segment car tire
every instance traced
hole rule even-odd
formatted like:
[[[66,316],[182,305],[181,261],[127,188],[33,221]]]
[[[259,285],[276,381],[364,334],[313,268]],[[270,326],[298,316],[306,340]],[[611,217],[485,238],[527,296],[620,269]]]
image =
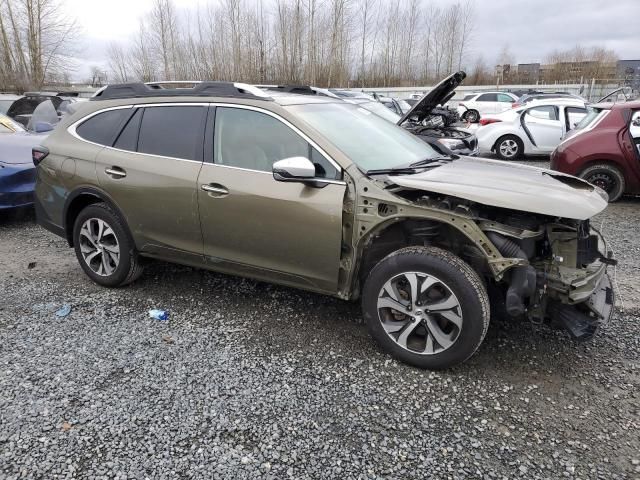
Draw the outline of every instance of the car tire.
[[[495,153],[500,159],[508,161],[518,159],[523,155],[524,147],[522,140],[514,135],[505,135],[497,140],[495,144]]]
[[[476,110],[467,110],[463,115],[462,119],[465,121],[472,123],[476,123],[480,120],[480,115],[478,111]]]
[[[97,284],[107,287],[117,287],[126,285],[138,279],[143,271],[142,263],[126,224],[112,208],[104,203],[96,203],[88,206],[81,211],[74,222],[73,239],[75,252],[79,263],[86,274]]]
[[[478,274],[460,258],[447,251],[433,247],[407,247],[388,255],[373,268],[365,281],[362,297],[362,309],[369,333],[383,349],[402,361],[420,368],[438,370],[452,367],[463,362],[473,355],[483,341],[488,328],[490,317],[489,299],[485,288]],[[414,290],[417,298],[412,298]]]
[[[579,174],[579,177],[607,192],[609,196],[609,202],[614,202],[620,199],[625,192],[626,185],[624,176],[619,169],[609,164],[602,163],[589,166]]]

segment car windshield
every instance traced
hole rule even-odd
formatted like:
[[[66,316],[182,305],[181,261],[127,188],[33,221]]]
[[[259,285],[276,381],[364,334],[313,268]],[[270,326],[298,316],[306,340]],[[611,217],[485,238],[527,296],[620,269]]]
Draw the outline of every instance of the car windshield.
[[[374,113],[384,119],[390,122],[395,124],[399,121],[401,117],[397,114],[389,109],[379,102],[372,101],[370,102],[365,102],[358,104],[360,106]]]
[[[600,115],[604,110],[592,107],[587,107],[587,113],[579,123],[575,126],[574,130],[580,130],[586,128],[594,122]]]
[[[394,168],[427,159],[442,157],[433,148],[410,133],[358,105],[343,103],[293,105],[287,108],[323,135],[364,171]]]

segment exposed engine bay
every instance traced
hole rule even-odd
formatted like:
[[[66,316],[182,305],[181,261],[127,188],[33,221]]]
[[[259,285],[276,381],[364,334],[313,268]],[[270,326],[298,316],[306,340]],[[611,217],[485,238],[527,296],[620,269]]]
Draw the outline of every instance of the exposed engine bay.
[[[520,260],[519,264],[513,266],[497,279],[488,266],[486,253],[470,243],[454,229],[431,220],[405,222],[403,227],[410,244],[438,246],[453,252],[473,267],[484,279],[493,299],[492,308],[502,310],[507,317],[526,318],[535,324],[547,321],[564,328],[577,340],[587,340],[593,337],[601,323],[608,321],[613,312],[614,298],[610,280],[606,272],[607,266],[616,264],[611,252],[607,252],[605,239],[590,225],[590,221],[561,218],[483,205],[467,200],[440,194],[429,194],[416,190],[397,189],[395,193],[417,205],[434,209],[453,212],[473,218],[477,225],[504,258]]]

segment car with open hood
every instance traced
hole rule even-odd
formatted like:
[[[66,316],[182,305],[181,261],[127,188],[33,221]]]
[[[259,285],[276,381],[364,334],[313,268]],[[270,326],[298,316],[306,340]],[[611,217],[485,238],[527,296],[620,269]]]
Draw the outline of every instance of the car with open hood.
[[[359,106],[329,97],[290,94],[272,95],[251,85],[204,81],[188,88],[153,89],[144,84],[111,85],[63,120],[43,145],[32,150],[37,169],[36,214],[38,223],[67,240],[87,276],[99,285],[118,288],[141,276],[146,259],[155,258],[359,301],[370,333],[383,348],[401,360],[423,368],[442,369],[465,361],[479,348],[487,331],[491,310],[538,323],[555,322],[580,341],[591,338],[612,313],[614,297],[607,270],[614,261],[589,219],[606,208],[606,193],[580,179],[548,170],[460,156],[445,156],[415,136]]]
[[[445,154],[451,154],[472,156],[478,154],[478,145],[476,135],[464,129],[452,126],[457,119],[457,115],[444,107],[455,94],[455,90],[466,77],[465,71],[459,71],[447,77],[427,93],[402,116],[396,123],[405,129],[416,135]]]

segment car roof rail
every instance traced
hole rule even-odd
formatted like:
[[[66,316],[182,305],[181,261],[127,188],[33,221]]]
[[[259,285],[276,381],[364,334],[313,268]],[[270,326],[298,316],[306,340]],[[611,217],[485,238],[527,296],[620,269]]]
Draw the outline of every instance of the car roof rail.
[[[251,85],[241,83],[210,81],[159,81],[161,82],[115,84],[109,85],[96,93],[91,99],[95,101],[100,100],[151,97],[169,97],[184,96],[246,98],[264,100],[272,100],[265,92]],[[189,87],[178,87],[174,85],[193,85]],[[172,88],[166,88],[162,85],[168,85]]]
[[[260,85],[256,87],[258,88],[286,93],[298,94],[307,95],[316,95],[318,94],[314,89],[307,85]]]

